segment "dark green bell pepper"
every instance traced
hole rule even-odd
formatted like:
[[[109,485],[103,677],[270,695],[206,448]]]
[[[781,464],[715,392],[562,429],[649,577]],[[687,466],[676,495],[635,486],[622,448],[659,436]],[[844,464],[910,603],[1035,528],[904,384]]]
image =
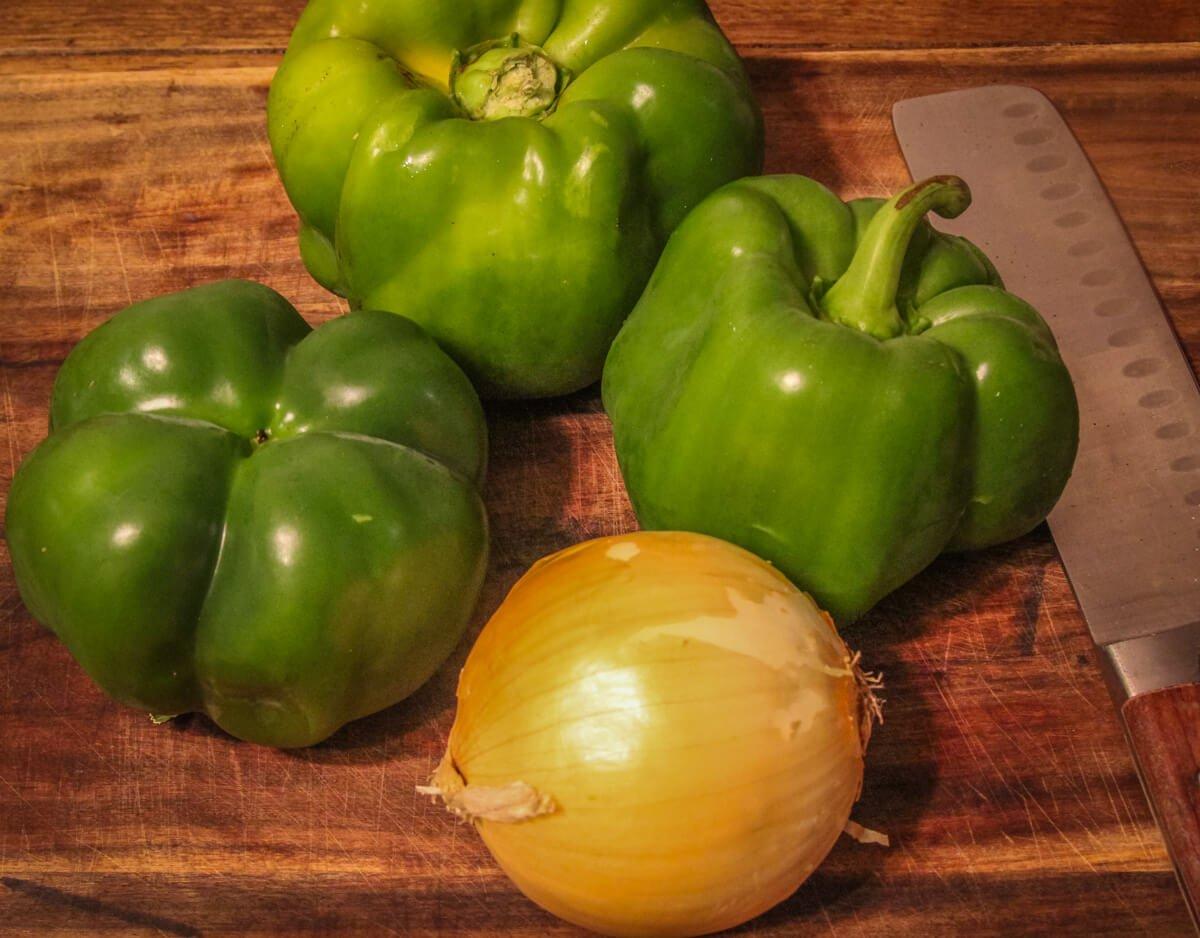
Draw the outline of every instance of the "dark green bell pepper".
[[[359,305],[402,313],[420,323],[464,367],[483,394],[513,398],[567,393],[598,380],[608,345],[644,287],[666,238],[687,212],[717,186],[761,169],[762,122],[738,58],[699,0],[313,0],[302,14],[271,87],[268,104],[269,137],[281,178],[301,220],[300,243],[304,262],[316,280]]]
[[[395,703],[423,684],[458,642],[474,605],[487,561],[486,517],[477,488],[485,463],[486,432],[482,409],[467,378],[416,324],[386,312],[356,312],[313,331],[283,297],[257,284],[230,280],[139,303],[117,314],[76,346],[58,373],[51,403],[51,435],[21,464],[6,509],[7,536],[20,593],[33,615],[56,632],[91,677],[114,698],[159,716],[202,710],[235,737],[276,746],[301,746],[321,741],[347,722]]]
[[[1073,386],[1048,327],[1032,307],[1004,290],[991,262],[967,240],[935,231],[923,218],[929,210],[954,218],[970,204],[967,186],[955,177],[936,177],[914,185],[886,203],[870,198],[843,203],[821,185],[802,176],[779,176],[737,181],[712,194],[675,232],[644,295],[612,347],[604,373],[603,400],[613,422],[617,454],[638,518],[645,527],[690,529],[734,541],[773,562],[843,623],[854,620],[948,549],[977,549],[1015,538],[1037,525],[1054,505],[1070,474],[1077,445],[1078,413]]]

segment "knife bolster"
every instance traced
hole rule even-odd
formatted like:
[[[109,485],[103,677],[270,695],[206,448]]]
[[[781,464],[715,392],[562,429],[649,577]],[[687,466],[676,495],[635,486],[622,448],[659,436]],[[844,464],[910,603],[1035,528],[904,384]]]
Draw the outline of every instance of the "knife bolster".
[[[1108,687],[1118,707],[1122,707],[1127,700],[1177,685],[1200,683],[1200,621],[1160,633],[1128,639],[1101,646],[1099,650]]]

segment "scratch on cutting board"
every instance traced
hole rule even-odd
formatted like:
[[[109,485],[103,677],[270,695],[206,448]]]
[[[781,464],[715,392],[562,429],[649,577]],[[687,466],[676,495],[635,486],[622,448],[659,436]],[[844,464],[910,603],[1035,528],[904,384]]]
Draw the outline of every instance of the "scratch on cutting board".
[[[1157,856],[1144,836],[1143,826],[1135,816],[1131,805],[1118,778],[1111,762],[1101,748],[1097,746],[1092,751],[1094,760],[1100,770],[1099,775],[1124,835],[1126,828],[1120,817],[1120,811],[1112,795],[1109,784],[1110,779],[1120,800],[1120,805],[1129,821],[1129,825],[1135,835],[1143,855],[1150,860]]]
[[[837,935],[837,930],[827,910],[816,884],[814,882],[813,887],[814,896],[816,896],[819,908],[829,930],[830,934]]]
[[[265,132],[265,122],[260,122],[253,123],[255,141],[258,146],[263,158],[264,166],[270,169],[274,167],[274,160],[271,154]]]
[[[112,234],[124,285],[129,303],[133,304],[133,299],[125,260],[119,234],[114,224],[109,224]]]
[[[967,851],[954,835],[952,831],[947,831],[947,837],[961,858],[963,867],[967,875],[961,881],[968,896],[974,899],[977,907],[984,909],[986,904],[983,891],[978,878],[971,854]],[[958,884],[961,880],[956,876],[953,886],[942,876],[942,884],[948,887],[954,896],[965,905]],[[974,844],[974,836],[973,831],[971,835]]]
[[[7,778],[0,776],[0,782],[10,790],[25,807],[32,809],[34,806],[28,801],[17,787],[10,782]]]
[[[1020,797],[1026,801],[1027,812],[1031,803],[1054,831],[1057,836],[1080,860],[1090,873],[1098,874],[1099,870],[1092,861],[1054,819],[1037,798],[1022,781],[1018,781],[1017,786],[1020,790]],[[1030,816],[1031,826],[1033,822],[1032,813]]]
[[[1092,874],[1099,874],[1097,866],[1087,857],[1079,847],[1054,820],[1023,783],[1019,781],[1020,788],[1028,795],[1028,799],[1036,807],[1058,836],[1077,856]],[[1141,918],[1120,891],[1109,884],[1108,890],[1135,920],[1142,924]],[[1030,820],[1032,825],[1032,814]],[[1028,812],[1028,802],[1026,806]]]
[[[1083,693],[1073,675],[1072,670],[1069,666],[1063,666],[1055,669],[1056,673],[1062,676],[1075,694],[1087,704],[1089,710],[1096,711],[1096,705],[1088,696]],[[1046,621],[1060,660],[1067,661],[1068,657],[1060,635],[1054,621],[1054,617],[1050,609],[1046,608]]]
[[[190,938],[200,938],[203,933],[196,927],[161,916],[124,908],[115,904],[85,896],[81,896],[59,889],[16,877],[5,876],[0,878],[0,884],[13,891],[49,905],[93,914],[110,916],[130,925],[156,929],[163,933]]]
[[[52,714],[55,719],[66,725],[76,738],[87,745],[104,764],[115,772],[116,767],[112,760],[102,752],[94,737],[89,736],[82,731],[67,716],[62,713],[38,687],[33,687],[32,693]]]
[[[151,235],[152,235],[156,245],[157,255],[158,259],[162,259],[166,253],[165,251],[157,228],[151,228]]]
[[[7,438],[10,467],[10,480],[15,476],[17,465],[16,453],[13,428],[16,424],[16,417],[13,404],[7,368],[3,375],[3,395],[5,416],[8,429]]]
[[[1046,743],[1044,739],[1033,733],[1009,707],[1005,701],[997,694],[985,675],[981,675],[979,682],[992,698],[999,709],[1012,720],[1013,724],[1018,727],[1028,745],[1021,744],[990,711],[985,711],[990,721],[1012,746],[1015,751],[1027,750],[1031,748],[1039,752],[1041,758],[1045,760],[1044,764],[1052,768],[1056,774],[1065,778],[1074,791],[1076,787],[1072,778],[1062,770],[1054,749]]]
[[[950,717],[963,741],[964,747],[975,765],[982,772],[986,772],[987,768],[979,756],[980,750],[991,767],[995,775],[1002,780],[1006,780],[1006,775],[1000,768],[991,754],[986,747],[979,745],[978,749],[968,721],[962,716],[957,705],[942,687],[942,682],[935,678],[933,683],[946,711]]]
[[[1076,740],[1072,737],[1068,736],[1061,744],[1070,747],[1070,754],[1067,764],[1073,768],[1082,784],[1083,794],[1090,803],[1094,798],[1091,786],[1088,779],[1088,774],[1084,767],[1076,746]],[[1072,781],[1072,788],[1078,792],[1078,788]]]
[[[1092,754],[1098,769],[1098,776],[1104,788],[1104,792],[1112,809],[1113,815],[1120,829],[1123,836],[1127,835],[1126,826],[1109,784],[1110,775],[1116,784],[1117,792],[1121,795],[1122,803],[1125,803],[1123,795],[1120,791],[1120,785],[1108,769],[1107,762],[1101,759],[1101,753],[1099,749],[1093,749]],[[1134,830],[1139,834],[1139,841],[1141,840],[1139,826],[1133,821]],[[1131,815],[1129,820],[1133,820]]]
[[[61,280],[57,256],[57,247],[53,228],[49,228],[49,233],[51,264],[54,281],[55,303],[55,309],[59,316],[60,321],[65,325],[63,310]],[[50,202],[50,194],[47,181],[49,177],[47,172],[43,149],[41,141],[37,140],[35,144],[40,177],[39,187],[42,198],[44,214],[46,218],[52,217]]]

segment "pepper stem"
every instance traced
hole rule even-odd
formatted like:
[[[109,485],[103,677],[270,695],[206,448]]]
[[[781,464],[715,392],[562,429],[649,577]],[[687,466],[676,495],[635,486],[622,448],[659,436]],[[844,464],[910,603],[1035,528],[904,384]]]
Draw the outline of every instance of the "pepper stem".
[[[521,42],[517,34],[504,39],[485,42],[455,54],[452,61],[450,84],[453,97],[471,120],[493,120],[509,117],[542,117],[553,107],[567,77],[566,70],[560,68],[538,47]]]
[[[904,332],[904,323],[896,304],[896,297],[905,256],[911,239],[920,221],[931,210],[946,218],[956,218],[970,205],[971,195],[966,183],[956,176],[935,176],[913,184],[885,203],[872,218],[846,271],[818,301],[825,318],[857,329],[882,340],[896,337]]]

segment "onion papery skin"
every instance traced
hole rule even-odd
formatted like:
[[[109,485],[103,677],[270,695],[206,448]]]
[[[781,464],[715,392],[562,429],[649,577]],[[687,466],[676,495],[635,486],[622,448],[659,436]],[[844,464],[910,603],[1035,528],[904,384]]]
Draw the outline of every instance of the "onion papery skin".
[[[530,899],[561,918],[606,935],[706,935],[745,922],[789,896],[822,861],[842,831],[861,787],[865,741],[862,687],[854,661],[827,615],[769,564],[731,544],[702,535],[672,532],[642,532],[579,544],[540,561],[519,581],[480,635],[460,675],[457,716],[434,784],[451,809],[471,818],[497,862]],[[526,820],[509,820],[505,810],[464,809],[462,796],[523,790],[521,782],[540,799]]]

